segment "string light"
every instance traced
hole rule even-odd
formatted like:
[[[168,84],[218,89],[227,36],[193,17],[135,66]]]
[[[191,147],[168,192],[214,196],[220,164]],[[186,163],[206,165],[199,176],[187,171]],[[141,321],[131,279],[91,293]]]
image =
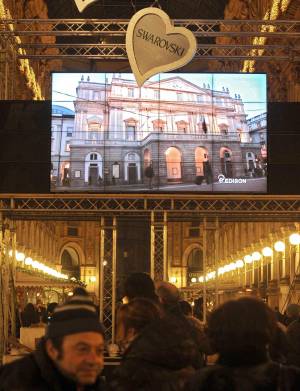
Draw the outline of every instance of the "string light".
[[[289,240],[290,244],[295,245],[299,245],[300,243],[300,235],[297,233],[293,233],[295,234],[291,234],[289,238]]]
[[[259,261],[261,258],[261,254],[258,252],[256,251],[252,253],[252,257],[253,261]]]
[[[263,256],[268,257],[272,256],[273,255],[273,251],[272,248],[268,247],[264,247],[262,251]]]
[[[281,241],[277,241],[274,245],[274,247],[275,251],[279,252],[283,252],[285,249],[285,243]]]
[[[244,258],[245,263],[249,263],[248,264],[253,262],[252,256],[250,255],[246,255]]]

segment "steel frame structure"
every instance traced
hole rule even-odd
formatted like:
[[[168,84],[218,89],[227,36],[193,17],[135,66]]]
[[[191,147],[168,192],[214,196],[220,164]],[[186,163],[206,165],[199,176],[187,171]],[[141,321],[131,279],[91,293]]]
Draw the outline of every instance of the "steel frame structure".
[[[13,19],[11,20],[0,20],[0,35],[7,39],[15,37],[26,37],[27,42],[32,38],[32,42],[28,43],[15,43],[17,58],[22,59],[26,58],[33,60],[83,58],[95,60],[99,59],[114,60],[128,60],[124,41],[129,20],[66,19]],[[231,61],[239,61],[249,59],[253,60],[300,61],[300,48],[295,42],[300,36],[300,21],[276,20],[272,21],[256,20],[174,20],[174,25],[190,29],[197,38],[198,44],[195,60],[218,60],[227,59]],[[236,39],[236,44],[225,45],[218,43],[207,44],[207,38],[228,37]],[[271,41],[276,38],[276,44],[260,45],[249,44],[249,39],[255,37],[266,37]],[[37,37],[63,37],[65,42],[52,44],[37,42]],[[74,36],[83,39],[82,43],[72,43]],[[253,49],[263,49],[263,53],[253,52]]]
[[[282,195],[278,196],[264,195],[212,195],[190,194],[90,194],[59,194],[0,194],[0,212],[9,217],[22,219],[31,218],[46,220],[79,219],[98,220],[103,216],[150,216],[152,212],[157,213],[167,212],[167,219],[191,218],[200,216],[209,218],[218,217],[220,221],[255,220],[259,221],[266,220],[279,220],[300,221],[300,195]]]

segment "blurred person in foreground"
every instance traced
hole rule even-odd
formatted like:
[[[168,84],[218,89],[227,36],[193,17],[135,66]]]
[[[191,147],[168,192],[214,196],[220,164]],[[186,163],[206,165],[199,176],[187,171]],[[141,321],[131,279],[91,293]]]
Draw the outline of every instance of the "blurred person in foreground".
[[[159,306],[149,299],[141,298],[136,298],[120,307],[117,318],[117,342],[124,348],[123,358],[120,365],[113,374],[113,379],[110,384],[110,390],[115,391],[181,391],[189,378],[195,371],[193,364],[198,353],[193,340],[188,330],[182,326],[180,320],[175,323],[171,319],[165,317],[161,318],[161,311]]]
[[[156,290],[159,300],[164,311],[164,316],[172,318],[175,324],[180,320],[183,327],[190,330],[191,337],[193,337],[199,353],[198,358],[198,362],[193,364],[197,368],[204,366],[204,355],[210,355],[214,353],[213,349],[211,347],[204,328],[204,324],[192,315],[192,310],[188,309],[189,304],[188,302],[180,301],[180,293],[178,288],[173,284],[164,281],[156,282]]]
[[[7,391],[92,391],[101,391],[105,390],[103,381],[100,377],[104,362],[103,354],[104,348],[104,333],[102,325],[98,321],[95,308],[88,302],[73,300],[55,308],[52,318],[46,329],[46,334],[38,346],[37,350],[23,358],[0,368],[0,391]]]
[[[203,369],[193,378],[186,390],[193,391],[257,391],[295,391],[300,389],[300,370],[273,362],[269,357],[268,349],[276,333],[276,320],[273,311],[263,302],[254,298],[246,297],[233,301],[229,301],[217,308],[211,315],[208,321],[208,333],[214,347],[219,354],[217,365]]]
[[[296,318],[288,325],[287,330],[287,338],[288,342],[289,350],[287,357],[287,360],[288,364],[293,365],[300,367],[300,316],[299,314],[297,318]],[[300,385],[299,388],[300,390]]]
[[[288,305],[286,311],[285,325],[288,327],[291,323],[298,319],[300,315],[300,305],[293,303],[292,303]]]

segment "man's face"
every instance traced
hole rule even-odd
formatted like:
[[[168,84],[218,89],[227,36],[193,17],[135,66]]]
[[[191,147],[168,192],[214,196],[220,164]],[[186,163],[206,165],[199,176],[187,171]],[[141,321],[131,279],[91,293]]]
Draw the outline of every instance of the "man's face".
[[[50,340],[47,341],[46,349],[48,354],[63,375],[74,380],[77,384],[84,385],[94,384],[98,376],[101,372],[103,368],[104,362],[103,351],[104,353],[104,340],[101,334],[94,332],[84,332],[70,335],[63,338],[62,349],[61,354],[55,349]]]

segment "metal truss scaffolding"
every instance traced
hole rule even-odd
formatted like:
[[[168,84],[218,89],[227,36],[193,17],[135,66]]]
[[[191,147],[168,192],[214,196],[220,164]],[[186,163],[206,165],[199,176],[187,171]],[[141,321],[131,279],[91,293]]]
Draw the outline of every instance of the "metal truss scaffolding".
[[[167,212],[159,213],[151,212],[151,254],[150,259],[151,267],[151,277],[156,281],[167,280],[167,219]]]
[[[0,34],[7,39],[17,36],[21,38],[21,43],[15,44],[19,59],[25,58],[34,60],[49,59],[84,58],[88,59],[127,60],[125,38],[128,20],[118,20],[74,19],[70,20],[58,19],[20,19],[16,20],[0,20]],[[196,37],[198,44],[195,58],[199,60],[219,60],[226,59],[231,61],[248,59],[257,60],[271,60],[300,61],[300,48],[296,44],[296,39],[300,37],[300,21],[281,21],[243,20],[174,20],[175,26],[185,27],[191,30]],[[259,45],[249,44],[254,37],[268,37],[268,45]],[[215,42],[214,37],[229,37],[234,39],[235,43],[228,45]],[[36,37],[56,37],[56,43],[49,43],[46,38],[41,42],[37,43]],[[22,42],[22,37],[26,37],[26,43]],[[263,49],[263,51],[257,51],[253,52],[253,49]]]
[[[115,329],[116,297],[116,240],[117,236],[116,223],[116,217],[111,218],[107,218],[101,217],[100,238],[100,254],[99,281],[100,318],[105,328],[106,336],[107,339],[114,343],[115,339]]]
[[[217,217],[222,221],[234,221],[238,220],[259,221],[267,220],[272,221],[286,220],[293,221],[300,221],[300,195],[284,195],[280,196],[264,195],[210,195],[188,194],[127,194],[121,195],[109,194],[105,195],[87,194],[78,195],[73,193],[68,195],[62,194],[9,195],[1,194],[0,199],[0,211],[5,215],[19,219],[26,218],[49,220],[62,219],[84,219],[97,220],[103,216],[114,216],[131,215],[149,217],[152,212],[157,213],[167,212],[168,220],[185,218],[189,219],[203,217]]]

